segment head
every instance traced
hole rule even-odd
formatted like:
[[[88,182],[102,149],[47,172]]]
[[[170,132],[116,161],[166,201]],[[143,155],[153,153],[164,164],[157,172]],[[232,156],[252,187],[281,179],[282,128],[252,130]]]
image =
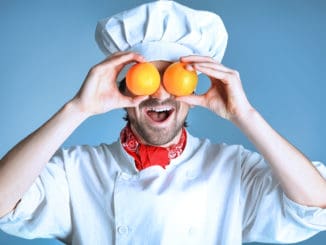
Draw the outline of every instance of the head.
[[[133,51],[142,55],[146,61],[152,61],[157,67],[162,74],[170,63],[165,61],[177,61],[180,57],[194,54],[212,57],[220,62],[224,54],[226,48],[228,35],[220,17],[214,13],[208,11],[196,10],[180,4],[175,1],[153,1],[122,12],[99,21],[96,28],[95,37],[98,45],[105,55],[108,56],[120,51]],[[134,132],[144,143],[155,145],[165,146],[175,142],[180,134],[189,110],[189,105],[178,102],[161,85],[157,92],[151,95],[149,99],[145,101],[135,108],[126,108],[127,113],[127,117]],[[117,80],[121,81],[129,67],[127,65],[120,73]],[[127,88],[123,92],[131,96]]]
[[[197,54],[211,57],[220,62],[226,49],[228,36],[222,20],[219,16],[214,13],[208,11],[192,9],[174,1],[153,1],[135,7],[116,14],[110,17],[99,20],[95,32],[95,38],[100,49],[107,57],[119,51],[133,51],[142,55],[148,61],[156,61],[160,60],[171,61],[176,61],[182,56]],[[129,67],[125,67],[116,80],[121,81]]]
[[[170,94],[165,90],[163,85],[161,84],[158,90],[154,94],[150,95],[148,99],[142,102],[138,107],[130,108],[126,108],[126,118],[130,124],[131,128],[138,138],[145,144],[161,146],[167,146],[177,142],[181,133],[181,129],[185,125],[185,121],[189,110],[189,105],[175,100],[175,97]],[[171,63],[166,61],[153,61],[152,63],[157,67],[162,77],[165,70]],[[125,84],[125,80],[121,80],[119,87],[120,91],[126,95],[133,96],[128,90]]]

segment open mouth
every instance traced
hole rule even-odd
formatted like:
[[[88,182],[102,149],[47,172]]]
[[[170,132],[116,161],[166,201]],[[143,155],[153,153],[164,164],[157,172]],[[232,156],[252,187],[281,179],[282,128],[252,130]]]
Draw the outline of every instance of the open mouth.
[[[167,120],[173,112],[174,110],[174,108],[167,106],[163,107],[158,107],[148,108],[146,111],[147,116],[153,121],[156,122],[161,123]]]

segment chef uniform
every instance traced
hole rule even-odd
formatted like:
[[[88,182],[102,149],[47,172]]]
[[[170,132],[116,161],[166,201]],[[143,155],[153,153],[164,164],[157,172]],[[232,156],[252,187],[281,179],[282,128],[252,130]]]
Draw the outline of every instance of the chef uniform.
[[[125,141],[121,139],[111,144],[102,144],[98,146],[77,146],[59,150],[51,159],[44,170],[13,211],[0,219],[0,228],[4,231],[24,238],[56,238],[66,243],[75,245],[104,244],[168,245],[197,244],[239,245],[249,241],[272,242],[296,242],[306,239],[320,231],[326,230],[326,210],[316,207],[306,207],[291,201],[283,192],[278,181],[261,155],[247,150],[239,145],[216,144],[207,139],[198,139],[185,130],[186,143],[181,152],[164,166],[154,164],[143,169],[137,168],[134,156],[126,148]],[[226,46],[227,36],[222,20],[213,13],[191,9],[172,1],[157,1],[152,3],[148,3],[100,21],[96,31],[96,39],[101,49],[108,55],[118,51],[132,50],[140,53],[150,60],[176,60],[181,56],[189,54],[207,55],[221,61]],[[326,179],[326,168],[322,163],[313,162],[321,173]]]
[[[306,207],[295,203],[286,197],[265,161],[259,154],[248,151],[238,145],[214,144],[208,140],[202,140],[194,137],[187,133],[187,144],[181,155],[171,161],[165,169],[160,166],[153,166],[140,171],[136,169],[133,157],[126,152],[119,141],[109,145],[103,144],[96,147],[86,146],[78,146],[58,151],[41,175],[13,211],[1,219],[0,226],[6,232],[26,238],[45,237],[57,238],[69,244],[140,244],[164,244],[168,245],[179,244],[203,244],[238,245],[243,241],[282,242],[295,242],[305,239],[326,228],[326,211],[320,208]],[[326,178],[326,168],[322,163],[314,163]]]

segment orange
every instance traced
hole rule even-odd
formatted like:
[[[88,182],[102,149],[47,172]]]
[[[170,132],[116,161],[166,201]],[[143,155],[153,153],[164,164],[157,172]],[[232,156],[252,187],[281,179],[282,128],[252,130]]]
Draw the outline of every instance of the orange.
[[[148,62],[143,62],[145,63],[138,63],[132,66],[128,71],[126,75],[126,85],[130,92],[134,94],[135,95],[149,95],[155,93],[158,89],[160,85],[160,75],[157,69],[153,64]]]
[[[198,81],[198,77],[196,72],[194,71],[190,71],[185,68],[186,64],[184,63],[178,62],[174,62],[176,63],[171,64],[165,71],[163,75],[163,83],[165,88],[167,92],[176,96],[182,96],[189,95],[193,93],[197,85]]]

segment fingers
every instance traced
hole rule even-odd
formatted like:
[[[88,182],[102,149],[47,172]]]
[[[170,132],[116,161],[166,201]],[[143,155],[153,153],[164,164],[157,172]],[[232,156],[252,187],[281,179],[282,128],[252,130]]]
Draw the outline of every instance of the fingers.
[[[204,65],[212,67],[217,67],[222,71],[228,72],[230,69],[224,66],[219,62],[210,57],[205,56],[189,55],[191,56],[182,57],[181,56],[180,61],[185,63],[189,63],[193,65]]]
[[[108,57],[103,61],[102,60],[101,64],[106,65],[109,63],[110,63],[113,65],[117,65],[126,64],[132,62],[144,62],[145,60],[145,58],[141,55],[137,53],[133,52],[118,52]]]
[[[201,56],[191,55],[192,56],[181,57],[180,60],[182,62],[188,63],[189,65],[185,67],[190,70],[193,69],[197,71],[201,72],[209,77],[217,79],[225,83],[227,83],[234,77],[240,78],[238,72],[227,67],[226,67],[217,61],[210,57],[205,56]]]
[[[145,62],[145,58],[139,54],[138,53],[130,52],[118,52],[108,57],[98,64],[94,66],[91,70],[97,73],[114,73],[114,75],[116,75],[121,71],[124,66],[130,63],[135,62]]]
[[[199,96],[194,94],[193,95],[177,97],[176,98],[177,101],[186,103],[191,106],[203,106],[203,95],[199,95]]]
[[[217,61],[210,57],[205,56],[191,55],[192,56],[181,57],[179,61],[187,63],[186,69],[193,69],[207,75],[211,81],[211,86],[207,92],[198,96],[193,95],[185,97],[178,98],[179,101],[185,102],[191,105],[197,105],[205,107],[211,110],[223,118],[228,118],[232,115],[234,115],[242,108],[250,103],[247,100],[241,84],[240,76],[238,72],[223,65]]]
[[[140,55],[136,53],[130,52],[120,52],[112,55],[93,67],[88,73],[84,82],[78,94],[78,95],[86,106],[89,111],[94,114],[102,113],[114,109],[121,108],[127,106],[135,106],[139,104],[144,98],[140,97],[136,98],[132,98],[122,95],[118,89],[116,82],[116,78],[121,69],[127,64],[133,62],[144,62],[144,58]]]

